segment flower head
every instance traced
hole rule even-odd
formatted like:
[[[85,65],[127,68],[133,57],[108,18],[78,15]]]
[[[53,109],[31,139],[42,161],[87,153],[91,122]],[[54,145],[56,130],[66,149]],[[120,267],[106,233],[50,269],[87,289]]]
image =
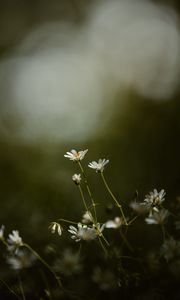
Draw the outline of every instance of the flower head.
[[[166,193],[165,192],[163,189],[159,192],[158,193],[156,189],[153,190],[155,191],[148,193],[150,194],[146,195],[143,203],[141,203],[141,205],[145,205],[150,212],[151,214],[154,211],[158,212],[159,211],[159,207],[160,207],[162,203],[165,199],[164,197]]]
[[[180,221],[176,221],[175,224],[176,229],[179,230],[180,230]]]
[[[108,228],[114,228],[114,229],[118,228],[123,224],[123,220],[119,217],[115,217],[114,220],[109,220],[105,223],[105,227]]]
[[[81,240],[89,241],[95,239],[97,237],[98,233],[96,229],[92,227],[86,226],[88,225],[83,225],[80,223],[78,223],[77,228],[71,225],[68,230],[72,235],[71,238],[78,242]]]
[[[13,270],[18,270],[26,268],[31,267],[33,263],[36,259],[36,258],[33,254],[28,252],[25,250],[19,250],[15,255],[11,255],[7,257],[7,262]]]
[[[81,174],[74,174],[72,177],[72,179],[76,185],[79,185],[81,181]]]
[[[96,172],[100,172],[100,173],[104,171],[104,169],[105,165],[109,163],[109,160],[103,159],[99,159],[98,162],[94,161],[93,161],[87,165],[89,166],[89,167],[96,170]]]
[[[161,255],[167,260],[165,261],[169,261],[175,258],[179,257],[180,253],[180,240],[176,240],[171,236],[169,239],[165,240],[161,248]]]
[[[80,273],[82,269],[81,258],[79,254],[79,252],[75,252],[71,250],[73,249],[64,249],[66,250],[62,253],[62,257],[56,260],[54,266],[54,270],[57,272],[59,272],[66,276],[71,276],[71,275]]]
[[[4,232],[5,226],[3,224],[0,229],[0,240],[3,240],[4,238]]]
[[[13,252],[17,253],[19,247],[23,245],[22,239],[19,235],[19,231],[15,230],[13,230],[11,235],[10,233],[9,236],[9,237],[7,241],[9,245],[8,248],[9,251],[11,252],[15,251]]]
[[[93,221],[93,217],[90,211],[86,211],[83,215],[82,219],[82,223],[87,224],[94,222]]]
[[[165,209],[161,209],[161,210],[157,212],[155,211],[151,214],[145,219],[146,223],[150,225],[153,224],[157,224],[161,225],[164,224],[164,223],[166,219],[169,215],[169,211]]]
[[[8,243],[13,245],[14,244],[18,245],[19,246],[23,245],[22,244],[22,239],[19,235],[19,231],[15,230],[13,230],[12,233],[13,234],[9,234]]]
[[[62,230],[63,230],[61,225],[60,224],[56,222],[52,222],[49,227],[49,229],[52,231],[50,232],[54,234],[57,230],[57,232],[59,235],[60,237],[62,234]]]
[[[132,201],[129,205],[133,210],[135,212],[139,215],[144,215],[144,214],[148,213],[149,209],[143,204],[145,203],[139,203],[136,201]]]
[[[85,155],[88,151],[88,149],[81,151],[77,151],[73,149],[69,152],[65,152],[67,153],[63,156],[75,162],[81,161],[84,157]]]
[[[107,269],[103,270],[99,267],[96,267],[94,270],[92,277],[92,280],[98,285],[101,290],[105,291],[109,290],[114,289],[117,287],[117,280],[115,275],[111,270]]]

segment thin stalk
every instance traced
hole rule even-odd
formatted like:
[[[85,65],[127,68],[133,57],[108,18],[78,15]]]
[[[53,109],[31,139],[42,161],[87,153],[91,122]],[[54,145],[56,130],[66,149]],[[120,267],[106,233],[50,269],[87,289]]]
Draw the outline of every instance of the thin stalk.
[[[134,250],[130,244],[126,237],[126,234],[125,236],[121,230],[120,229],[120,233],[122,240],[123,238],[123,242],[131,252],[134,252]]]
[[[140,216],[138,215],[136,216],[128,222],[128,225],[130,225]]]
[[[0,278],[0,280],[7,288],[11,293],[19,299],[21,300],[22,298],[13,291],[15,290],[12,290],[8,284],[3,280]]]
[[[125,225],[129,225],[128,224],[125,217],[122,207],[112,192],[108,184],[107,183],[105,178],[103,172],[100,172],[101,176],[101,177],[106,188],[110,195],[114,201],[117,207],[119,208],[124,221]]]
[[[47,291],[48,291],[48,295],[50,300],[52,300],[51,292],[50,289],[48,281],[45,275],[43,270],[41,269],[39,270],[41,275],[42,279],[44,282],[47,288],[46,292]]]
[[[163,224],[162,223],[161,227],[163,238],[164,242],[166,238],[166,234],[165,229]]]
[[[95,205],[96,206],[91,192],[87,178],[83,167],[80,160],[79,162],[78,160],[78,164],[83,175],[85,184],[86,186],[87,191],[91,200],[94,211],[95,225],[97,222],[97,218],[96,209]]]
[[[103,240],[104,240],[108,247],[109,246],[110,246],[109,242],[107,240],[101,232],[101,236]]]
[[[59,277],[56,274],[48,263],[33,249],[28,244],[24,243],[23,244],[22,246],[26,247],[42,264],[52,273],[56,280],[58,285],[60,288],[61,290],[62,288],[62,284]]]
[[[88,209],[84,196],[82,189],[80,185],[78,185],[78,187],[81,197],[83,201],[84,206],[86,210],[87,212],[88,210]]]
[[[20,275],[18,275],[19,285],[22,296],[22,299],[25,300],[26,300],[26,297],[25,296],[23,287]]]
[[[100,237],[98,237],[100,244],[104,252],[106,257],[107,257],[107,251],[105,247],[102,242]]]
[[[79,223],[72,221],[68,220],[60,218],[60,219],[57,220],[60,221],[68,223],[77,225]]]

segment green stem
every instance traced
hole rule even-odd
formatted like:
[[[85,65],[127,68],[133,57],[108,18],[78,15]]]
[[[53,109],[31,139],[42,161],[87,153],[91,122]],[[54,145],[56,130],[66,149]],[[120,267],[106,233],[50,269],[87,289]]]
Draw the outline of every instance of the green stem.
[[[81,197],[83,201],[84,206],[86,210],[87,212],[88,210],[88,209],[84,196],[82,189],[80,185],[78,185],[79,190]]]
[[[103,174],[103,172],[100,172],[101,176],[101,177],[106,188],[110,195],[114,201],[117,207],[119,208],[124,221],[125,225],[129,225],[128,224],[125,217],[122,207],[119,203],[118,201],[112,192],[108,184],[107,183]]]
[[[99,238],[98,238],[101,246],[104,252],[106,257],[107,257],[107,251],[101,240],[100,236]]]
[[[81,161],[78,161],[78,164],[83,175],[85,184],[86,186],[87,191],[91,200],[94,211],[94,214],[95,222],[94,222],[96,225],[97,221],[96,206],[91,192],[88,182],[84,169],[81,163]]]
[[[59,277],[56,274],[48,263],[33,249],[28,244],[24,243],[23,242],[22,246],[26,247],[42,264],[53,274],[56,280],[58,285],[60,288],[61,290],[62,288],[62,284]]]
[[[22,296],[22,299],[25,300],[26,300],[26,297],[25,296],[23,287],[20,275],[18,275],[19,285]]]
[[[165,229],[163,224],[162,223],[161,227],[163,238],[164,242],[166,238],[166,236]]]
[[[103,240],[104,240],[108,247],[109,246],[110,246],[109,242],[107,240],[101,232],[101,236]]]
[[[60,219],[57,220],[60,221],[68,223],[77,225],[79,223],[72,221],[68,220],[60,218]]]
[[[136,216],[131,220],[128,222],[128,225],[131,225],[139,216],[138,215]]]
[[[47,288],[47,290],[46,290],[48,293],[49,299],[52,300],[51,292],[50,289],[48,281],[45,275],[43,270],[41,269],[39,270],[43,281],[44,281],[44,283]]]
[[[0,278],[0,280],[7,288],[11,293],[19,299],[21,300],[21,297],[16,294],[9,286],[5,281]]]
[[[123,241],[123,242],[131,252],[134,252],[134,250],[127,239],[125,234],[123,234],[123,233],[120,229],[120,234]]]

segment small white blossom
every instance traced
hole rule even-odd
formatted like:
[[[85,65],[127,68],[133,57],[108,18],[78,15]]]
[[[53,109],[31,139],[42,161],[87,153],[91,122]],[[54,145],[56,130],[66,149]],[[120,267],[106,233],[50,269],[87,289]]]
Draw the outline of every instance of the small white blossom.
[[[99,159],[98,161],[99,162],[93,161],[87,165],[89,166],[89,167],[96,170],[96,172],[103,172],[104,170],[105,165],[109,163],[109,160],[103,159]]]
[[[180,221],[176,221],[175,224],[176,229],[179,230],[180,230]]]
[[[60,237],[62,234],[62,228],[60,224],[56,222],[52,222],[49,227],[50,230],[52,231],[50,232],[54,234],[57,230],[57,232],[59,235]]]
[[[113,289],[117,287],[117,279],[115,275],[112,271],[107,269],[103,270],[99,267],[96,267],[94,270],[92,277],[92,280],[98,285],[101,290],[105,291]]]
[[[0,240],[3,240],[4,236],[4,232],[5,226],[3,224],[0,229]]]
[[[164,223],[166,219],[169,215],[169,214],[168,210],[164,209],[159,210],[161,211],[156,212],[156,211],[151,214],[145,219],[146,223],[150,225],[153,224],[157,224],[161,225],[164,224]]]
[[[135,212],[140,215],[142,215],[146,214],[149,210],[144,204],[145,203],[139,203],[135,201],[132,201],[129,205],[134,211]]]
[[[81,181],[81,174],[74,174],[72,177],[72,179],[76,185],[79,185]]]
[[[105,227],[108,228],[114,228],[115,229],[120,227],[123,223],[122,219],[119,217],[115,217],[114,220],[109,220],[105,223]]]
[[[161,253],[164,257],[167,260],[165,261],[169,261],[175,258],[179,257],[180,253],[180,240],[176,240],[172,237],[168,238],[170,239],[165,240],[165,241],[162,246],[161,249]]]
[[[105,227],[105,223],[101,225],[99,224],[101,223],[97,223],[96,226],[94,224],[93,226],[96,231],[97,231],[97,235],[100,236],[102,235],[102,231],[103,231]]]
[[[96,229],[92,227],[88,227],[87,225],[83,225],[80,223],[78,223],[77,228],[71,225],[68,230],[72,235],[71,238],[78,242],[81,240],[89,241],[94,239],[96,238],[98,234]]]
[[[17,252],[19,247],[23,245],[22,239],[19,235],[19,231],[15,230],[13,230],[11,235],[10,233],[9,236],[7,237],[9,237],[7,241],[9,245],[8,248],[9,251],[15,251],[16,254]]]
[[[16,254],[12,256],[12,255],[7,257],[7,262],[13,270],[18,270],[26,268],[31,267],[33,263],[36,259],[36,258],[33,254],[28,252],[25,250],[19,250]]]
[[[62,254],[62,257],[56,260],[54,266],[54,270],[61,273],[65,276],[71,276],[71,275],[80,273],[82,269],[81,259],[79,253],[80,252],[75,252],[70,249],[66,249]]]
[[[93,217],[90,211],[86,211],[83,215],[82,219],[82,223],[87,224],[94,222],[93,221]]]
[[[140,204],[147,206],[146,207],[150,210],[150,214],[151,213],[154,211],[158,212],[159,211],[159,207],[160,207],[162,203],[165,199],[164,197],[166,193],[165,192],[163,189],[159,192],[158,193],[156,189],[154,189],[154,191],[149,193],[149,194],[145,196],[144,202]]]
[[[72,148],[71,152],[65,152],[67,153],[63,156],[75,162],[81,161],[84,157],[85,155],[88,151],[88,149],[81,151],[77,151],[73,149]]]

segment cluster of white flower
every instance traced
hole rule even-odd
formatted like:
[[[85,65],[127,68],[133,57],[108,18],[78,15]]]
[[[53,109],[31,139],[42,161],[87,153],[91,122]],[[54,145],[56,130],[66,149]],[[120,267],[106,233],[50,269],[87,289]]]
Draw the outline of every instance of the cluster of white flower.
[[[160,225],[164,224],[168,216],[170,215],[168,210],[163,208],[162,205],[165,199],[165,191],[162,189],[159,193],[155,188],[153,191],[146,195],[144,201],[140,203],[139,203],[135,201],[130,203],[130,207],[137,213],[140,215],[147,214],[148,212],[148,217],[145,218],[145,222],[150,225],[152,224],[156,224]]]
[[[80,151],[77,151],[73,149],[69,152],[68,150],[64,156],[72,161],[77,162],[83,160],[83,159],[88,151],[88,149]],[[106,165],[107,164],[109,163],[109,160],[103,159],[99,159],[98,162],[94,161],[93,161],[88,164],[88,168],[89,167],[96,170],[96,172],[103,172]],[[74,174],[72,178],[75,183],[79,184],[81,180],[81,176],[76,174]]]
[[[2,225],[0,231],[0,241],[1,239],[6,246],[7,246],[8,254],[6,257],[6,260],[12,269],[17,270],[23,269],[26,268],[31,267],[36,258],[35,256],[26,249],[24,249],[20,248],[24,245],[22,239],[19,234],[19,231],[17,230],[13,230],[12,233],[9,234],[7,240],[5,239],[4,234],[5,227],[6,226]]]

